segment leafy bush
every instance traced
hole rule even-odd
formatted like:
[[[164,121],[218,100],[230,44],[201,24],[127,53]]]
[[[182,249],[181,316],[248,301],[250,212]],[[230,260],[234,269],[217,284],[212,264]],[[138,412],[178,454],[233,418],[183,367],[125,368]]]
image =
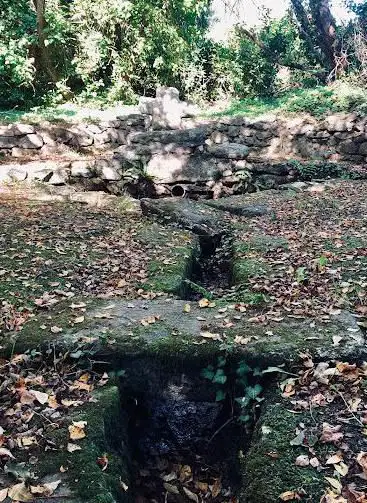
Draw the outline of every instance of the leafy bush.
[[[294,161],[290,161],[290,163],[295,169],[299,174],[301,179],[307,181],[314,179],[336,178],[344,176],[346,174],[344,166],[336,163],[315,161],[304,162]]]
[[[7,0],[0,0],[0,9],[1,13],[0,22],[0,93],[3,106],[12,106],[23,103],[32,96],[32,86],[35,70],[33,65],[34,61],[29,51],[34,40],[32,34],[36,26],[35,13],[30,9],[28,0],[20,0],[15,5]]]

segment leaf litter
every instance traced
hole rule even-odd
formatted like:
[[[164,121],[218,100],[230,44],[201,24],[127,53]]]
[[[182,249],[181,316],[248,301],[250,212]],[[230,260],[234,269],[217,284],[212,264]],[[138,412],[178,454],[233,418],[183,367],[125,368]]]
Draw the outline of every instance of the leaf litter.
[[[0,501],[7,499],[21,502],[34,501],[35,498],[52,496],[60,484],[62,479],[51,482],[42,482],[28,471],[23,474],[22,466],[36,466],[39,457],[49,450],[58,450],[72,453],[83,448],[77,443],[88,435],[88,426],[86,421],[71,422],[68,416],[70,410],[94,400],[91,394],[92,390],[105,385],[108,381],[105,374],[90,373],[76,367],[74,363],[65,363],[63,355],[53,360],[52,365],[38,353],[34,355],[27,353],[13,356],[10,360],[1,359],[0,382],[0,398],[1,404],[0,427],[0,467],[2,471],[13,474],[12,478],[7,479],[8,485],[0,489]],[[68,424],[69,438],[66,432],[65,437],[59,444],[55,442],[54,432]],[[86,384],[88,388],[74,385],[77,383]]]
[[[303,359],[303,367],[299,372],[299,378],[281,381],[279,385],[283,396],[289,403],[289,409],[294,412],[308,412],[311,420],[301,422],[294,433],[294,438],[290,440],[290,445],[297,449],[302,448],[304,453],[294,457],[294,464],[301,469],[305,467],[314,469],[316,473],[322,474],[325,482],[325,492],[319,503],[362,503],[367,501],[367,491],[366,487],[367,473],[367,364],[358,365],[345,362],[324,362],[314,363],[309,355],[305,353],[300,355]],[[294,501],[303,497],[292,495],[291,489],[278,497],[284,501]],[[293,393],[289,393],[291,386]]]

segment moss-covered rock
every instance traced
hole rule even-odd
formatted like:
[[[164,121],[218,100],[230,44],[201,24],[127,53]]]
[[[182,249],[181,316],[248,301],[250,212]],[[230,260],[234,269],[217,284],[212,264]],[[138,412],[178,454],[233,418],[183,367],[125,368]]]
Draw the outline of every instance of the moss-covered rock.
[[[289,444],[295,437],[295,431],[300,422],[315,424],[309,413],[295,414],[289,411],[289,402],[281,397],[280,390],[274,387],[267,394],[260,418],[256,426],[251,446],[247,454],[242,460],[243,486],[239,500],[243,503],[275,503],[280,501],[279,497],[283,492],[291,491],[303,495],[302,501],[315,502],[319,501],[325,487],[323,474],[312,467],[300,467],[295,465],[295,460],[298,456],[309,452],[303,447]]]
[[[291,364],[299,360],[299,354],[308,351],[316,359],[328,358],[343,359],[360,359],[365,357],[364,337],[354,317],[346,312],[332,318],[328,324],[312,320],[298,320],[292,319],[264,324],[247,321],[252,314],[240,313],[234,304],[221,303],[210,308],[200,308],[198,304],[172,299],[117,301],[101,301],[86,307],[83,323],[72,326],[55,335],[49,328],[60,324],[56,314],[48,322],[47,330],[41,330],[40,325],[44,326],[45,320],[38,317],[27,324],[22,331],[1,340],[3,354],[53,346],[65,354],[73,354],[79,358],[84,356],[109,362],[109,366],[119,366],[123,360],[144,356],[159,359],[170,359],[173,364],[181,359],[214,359],[220,352],[229,351],[235,357],[244,358],[261,366],[284,363]],[[336,336],[339,345],[333,343]],[[58,316],[66,317],[65,311]],[[228,319],[223,326],[223,318]]]
[[[73,498],[82,503],[130,503],[132,499],[128,446],[126,428],[123,412],[120,407],[119,392],[117,387],[111,386],[94,393],[93,401],[82,406],[75,412],[71,413],[65,426],[47,434],[47,439],[57,448],[40,454],[38,461],[34,468],[40,480],[51,474],[59,474],[62,481],[59,489],[62,493],[67,488]],[[81,448],[73,452],[67,452],[67,446],[69,439],[68,426],[74,421],[86,421],[86,438],[72,442]],[[108,468],[103,471],[97,460],[104,455],[108,457]],[[64,474],[60,475],[60,467],[63,467]]]
[[[181,296],[185,295],[187,288],[185,280],[190,278],[195,261],[199,254],[199,242],[197,237],[188,231],[172,228],[174,227],[164,227],[156,223],[151,223],[146,221],[144,226],[138,232],[137,237],[149,254],[149,260],[147,266],[148,277],[141,283],[141,287],[145,290],[156,292],[162,292]]]

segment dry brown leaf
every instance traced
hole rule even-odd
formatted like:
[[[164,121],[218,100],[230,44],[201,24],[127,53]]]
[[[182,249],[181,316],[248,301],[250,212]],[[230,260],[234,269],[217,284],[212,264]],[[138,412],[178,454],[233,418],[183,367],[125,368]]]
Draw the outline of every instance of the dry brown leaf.
[[[366,493],[361,491],[357,491],[356,488],[355,484],[349,484],[343,491],[343,495],[347,497],[347,499],[348,503],[366,503],[367,499]]]
[[[61,482],[61,480],[55,480],[57,481],[46,483],[43,484],[43,485],[45,489],[45,493],[44,494],[48,497],[52,495],[56,490],[60,484]]]
[[[330,477],[325,477],[325,480],[331,485],[333,489],[337,491],[337,494],[341,494],[342,489],[342,485],[338,479]]]
[[[57,400],[55,395],[50,395],[48,398],[48,406],[53,409],[57,409],[60,405]]]
[[[53,325],[50,329],[52,333],[57,334],[62,332],[64,330],[60,327],[54,326]]]
[[[295,461],[295,465],[301,467],[305,467],[309,466],[310,462],[310,460],[308,456],[306,455],[301,455],[297,457]]]
[[[6,448],[1,447],[0,450],[0,457],[8,457],[12,459],[15,459],[11,452]]]
[[[213,498],[215,498],[220,494],[222,487],[220,479],[216,479],[213,485],[209,486],[210,489],[212,494]]]
[[[359,453],[356,458],[357,463],[360,465],[365,475],[367,476],[367,452],[363,452],[363,451]]]
[[[207,331],[205,332],[201,332],[200,335],[201,337],[214,340],[221,341],[222,341],[222,337],[219,335],[221,334],[213,333]]]
[[[338,442],[343,438],[344,434],[340,432],[341,428],[341,425],[335,425],[337,426],[329,425],[331,424],[325,422],[322,426],[322,433],[320,439],[321,442],[327,443],[331,443]]]
[[[43,405],[47,402],[48,402],[49,395],[46,393],[41,392],[36,390],[32,390],[32,389],[28,391],[33,394],[35,398],[39,403]]]
[[[334,469],[343,477],[347,475],[349,471],[349,469],[347,465],[343,462],[340,463],[335,465],[334,464]]]
[[[34,436],[22,436],[17,439],[18,446],[21,447],[29,447],[33,445],[37,444],[37,438]]]
[[[184,482],[189,479],[190,479],[192,475],[192,471],[190,466],[188,465],[183,465],[180,470],[180,472],[179,476],[180,482]]]
[[[8,493],[8,497],[15,501],[24,502],[32,501],[33,497],[31,493],[23,481],[20,483],[15,485],[9,488]]]
[[[208,299],[204,298],[198,301],[198,304],[200,308],[204,308],[209,307],[210,301]]]
[[[333,464],[334,465],[340,463],[343,459],[342,454],[340,453],[336,453],[328,458],[326,462],[327,465]]]
[[[196,481],[194,486],[202,492],[207,493],[208,491],[209,486],[208,483],[203,482],[199,481]]]
[[[281,501],[286,501],[299,500],[300,498],[300,497],[297,492],[293,491],[286,491],[281,494],[280,493],[279,499],[283,500]]]
[[[0,502],[2,502],[7,498],[8,492],[8,488],[3,488],[5,489],[0,489]]]
[[[86,434],[84,430],[87,423],[86,421],[79,421],[77,422],[73,422],[73,424],[68,427],[70,439],[73,440],[77,440],[82,439],[86,437]]]
[[[20,399],[20,403],[26,405],[32,405],[34,402],[36,398],[34,394],[29,391],[25,389],[23,389],[19,392],[21,393]]]
[[[320,464],[319,459],[318,461],[317,457],[314,457],[310,459],[310,465],[314,468],[318,468],[316,467],[320,466]]]
[[[166,491],[171,494],[179,494],[179,491],[177,487],[173,485],[166,482],[162,484],[164,485],[163,486]]]

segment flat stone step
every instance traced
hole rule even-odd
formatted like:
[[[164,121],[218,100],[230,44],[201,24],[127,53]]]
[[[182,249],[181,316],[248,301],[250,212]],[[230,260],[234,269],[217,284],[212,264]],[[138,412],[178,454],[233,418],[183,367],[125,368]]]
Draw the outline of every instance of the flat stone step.
[[[187,229],[200,236],[212,238],[219,238],[229,229],[224,219],[223,213],[207,206],[202,203],[188,199],[180,198],[168,198],[166,199],[141,199],[141,206],[143,214],[147,216],[155,216],[161,221],[166,222],[175,223]]]
[[[250,218],[264,215],[270,213],[272,210],[270,206],[266,204],[256,203],[250,203],[248,195],[234,195],[236,196],[231,196],[214,200],[204,200],[203,203],[214,208],[234,214]]]
[[[51,343],[71,351],[83,341],[92,346],[95,353],[113,366],[114,362],[145,356],[179,359],[185,358],[193,359],[204,355],[213,357],[220,352],[224,344],[233,347],[233,353],[251,362],[256,362],[256,366],[278,365],[284,363],[292,364],[300,359],[300,353],[308,352],[316,361],[325,358],[355,361],[366,357],[365,338],[354,317],[348,311],[334,316],[326,323],[310,319],[285,318],[278,322],[259,323],[251,312],[243,312],[234,304],[204,302],[207,307],[201,307],[198,302],[170,299],[120,301],[114,300],[87,303],[83,323],[77,326],[65,325],[68,311],[72,317],[72,311],[68,306],[58,314],[53,314],[50,323],[50,313],[40,314],[24,326],[22,332],[8,335],[6,340],[1,340],[2,352],[21,352],[41,346],[46,347]],[[62,333],[55,335],[50,330],[51,325],[64,327]],[[50,329],[38,330],[40,325],[45,325]]]

